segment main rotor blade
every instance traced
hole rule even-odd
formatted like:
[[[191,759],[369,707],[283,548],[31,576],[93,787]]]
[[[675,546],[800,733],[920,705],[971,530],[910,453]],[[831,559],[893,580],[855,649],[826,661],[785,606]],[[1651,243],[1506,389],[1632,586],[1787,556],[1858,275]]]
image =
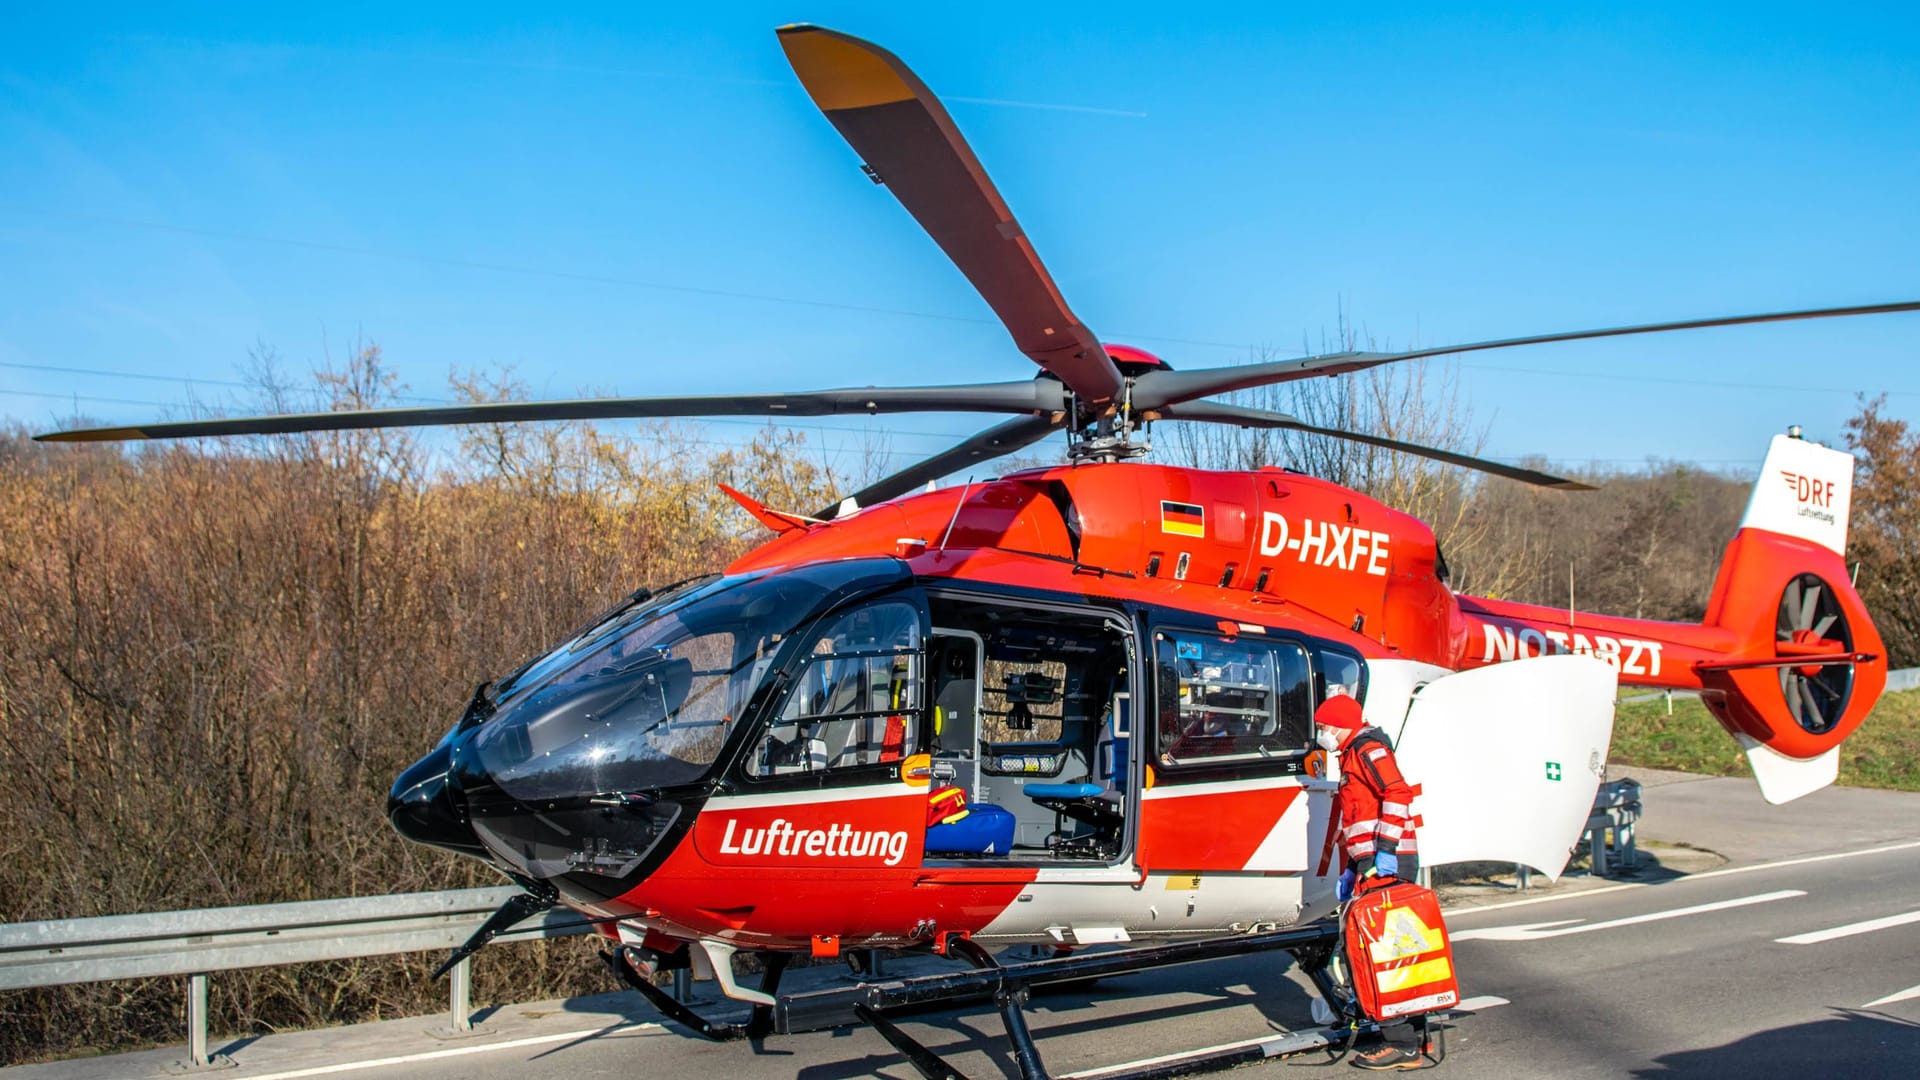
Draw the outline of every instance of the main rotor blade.
[[[1363,433],[1322,427],[1306,423],[1291,415],[1207,401],[1193,401],[1165,407],[1159,410],[1163,419],[1226,423],[1249,428],[1293,430],[1362,443],[1512,479],[1533,485],[1564,490],[1596,490],[1592,485],[1527,468],[1475,457],[1446,450]]]
[[[1230,391],[1296,380],[1317,375],[1333,375],[1400,361],[1529,345],[1697,329],[1836,317],[1920,311],[1920,300],[1887,304],[1815,309],[1713,318],[1555,333],[1398,352],[1344,352],[1269,363],[1196,370],[1147,372],[1136,380],[1131,403],[1137,412]]]
[[[138,426],[60,431],[34,437],[49,442],[111,441],[229,435],[251,435],[398,427],[557,420],[588,420],[723,416],[785,417],[942,411],[1055,414],[1067,408],[1063,388],[1052,379],[1041,375],[1032,380],[971,385],[891,388],[849,388],[796,393],[587,399],[341,411],[159,423]]]
[[[1111,400],[1121,393],[1123,378],[1095,336],[1074,317],[1036,252],[940,101],[898,57],[866,41],[809,24],[779,28],[780,41],[797,75],[818,107],[863,160],[871,178],[886,186],[959,268],[1006,326],[1019,350],[1059,378],[1083,400],[1094,403]]]
[[[972,464],[989,461],[1021,449],[1045,438],[1060,425],[1053,416],[1016,418],[981,432],[956,446],[882,479],[851,495],[857,506],[865,506],[896,497]],[[814,515],[824,519],[832,519],[838,512],[837,504]]]

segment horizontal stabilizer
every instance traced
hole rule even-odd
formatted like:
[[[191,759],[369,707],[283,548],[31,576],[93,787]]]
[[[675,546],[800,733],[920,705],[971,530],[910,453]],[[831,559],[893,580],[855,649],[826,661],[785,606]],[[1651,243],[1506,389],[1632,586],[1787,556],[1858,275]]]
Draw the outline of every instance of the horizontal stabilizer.
[[[1787,803],[1832,784],[1837,778],[1838,760],[1838,745],[1811,759],[1792,758],[1775,751],[1744,733],[1736,733],[1735,737],[1744,749],[1763,798],[1775,805]]]

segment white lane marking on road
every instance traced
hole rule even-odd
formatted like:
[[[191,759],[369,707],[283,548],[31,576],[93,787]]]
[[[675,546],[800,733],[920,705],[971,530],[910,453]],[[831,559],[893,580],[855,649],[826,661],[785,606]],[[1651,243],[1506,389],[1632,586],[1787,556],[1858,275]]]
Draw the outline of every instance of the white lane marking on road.
[[[1636,882],[1477,906],[1456,906],[1443,909],[1443,913],[1450,918],[1484,912],[1623,891],[1658,887],[1691,881],[1884,853],[1920,848],[1920,840],[1871,848],[1824,854],[1722,869],[1677,877],[1664,882]]]
[[[1920,921],[1920,910],[1864,921],[1824,930],[1811,932],[1775,939],[1777,943],[1802,945],[1819,943],[1903,925]]]
[[[1099,1077],[1117,1073],[1131,1072],[1188,1058],[1249,1048],[1254,1046],[1296,1039],[1312,1032],[1301,1032],[1263,1036],[1150,1058],[1066,1074],[1060,1080],[1095,1080]]]
[[[1920,997],[1920,985],[1909,988],[1867,1003],[1862,1008],[1870,1008],[1882,1005],[1895,1003]]]
[[[1202,1048],[1066,1074],[1060,1080],[1096,1080],[1100,1077],[1116,1073],[1133,1072],[1183,1059],[1298,1039],[1313,1032],[1307,1031],[1257,1037]],[[1449,1012],[1480,1011],[1510,1004],[1508,999],[1490,995],[1482,995],[1462,1000],[1454,1006]]]
[[[642,1023],[619,1025],[530,1037],[488,1044],[465,1046],[351,1062],[304,1068],[248,1077],[244,1080],[294,1080],[419,1062],[565,1041],[625,1032],[663,1030],[659,1024]]]
[[[1782,890],[1774,892],[1645,914],[1596,923],[1567,924],[1575,920],[1476,929],[1453,932],[1449,936],[1453,943],[1471,940],[1530,941],[1616,928],[1805,896],[1802,890]]]

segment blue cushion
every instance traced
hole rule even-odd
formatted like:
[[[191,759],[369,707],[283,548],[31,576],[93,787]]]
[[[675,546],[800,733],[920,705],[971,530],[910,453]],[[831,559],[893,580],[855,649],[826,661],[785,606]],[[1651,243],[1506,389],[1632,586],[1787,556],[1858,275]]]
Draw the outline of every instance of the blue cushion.
[[[1122,791],[1126,790],[1128,770],[1129,737],[1118,736],[1101,746],[1100,777],[1109,781],[1109,786]]]
[[[1016,823],[1013,813],[993,804],[970,803],[968,816],[955,823],[930,826],[926,833],[925,850],[931,853],[1008,854],[1012,845]]]
[[[1107,789],[1103,785],[1095,783],[1053,783],[1049,784],[1028,784],[1024,786],[1025,793],[1032,799],[1076,799],[1097,796]]]

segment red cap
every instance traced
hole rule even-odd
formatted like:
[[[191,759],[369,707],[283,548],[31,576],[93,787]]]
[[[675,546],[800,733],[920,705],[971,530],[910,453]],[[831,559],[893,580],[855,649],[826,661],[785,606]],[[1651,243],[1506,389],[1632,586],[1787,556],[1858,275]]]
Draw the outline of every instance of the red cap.
[[[1342,694],[1328,697],[1316,710],[1314,720],[1317,725],[1348,731],[1356,731],[1364,726],[1361,707],[1358,701],[1350,696]]]

